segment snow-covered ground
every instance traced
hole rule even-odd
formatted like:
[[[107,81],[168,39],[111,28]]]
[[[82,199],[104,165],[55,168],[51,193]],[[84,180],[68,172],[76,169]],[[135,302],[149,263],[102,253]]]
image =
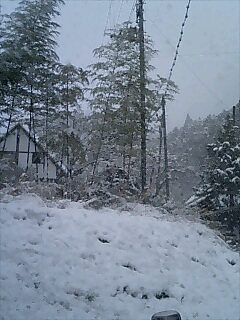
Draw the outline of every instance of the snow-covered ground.
[[[240,320],[239,300],[240,283],[238,254],[232,251],[208,229],[199,223],[188,222],[184,219],[174,219],[146,206],[138,205],[129,211],[122,211],[103,209],[98,211],[84,209],[83,204],[58,202],[50,207],[37,197],[32,195],[2,198],[0,217],[0,231],[1,235],[0,252],[0,320],[43,320],[47,319],[68,320],[150,320],[153,313],[169,309],[176,309],[181,313],[182,319]]]

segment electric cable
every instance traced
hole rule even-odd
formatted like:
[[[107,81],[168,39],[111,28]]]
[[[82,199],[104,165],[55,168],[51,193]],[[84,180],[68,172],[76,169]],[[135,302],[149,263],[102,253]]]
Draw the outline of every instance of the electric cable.
[[[128,20],[129,21],[131,22],[132,16],[137,4],[137,0],[133,0],[133,2],[130,12]]]
[[[166,97],[169,87],[170,80],[171,80],[174,68],[176,64],[177,58],[179,54],[179,51],[180,45],[182,41],[184,33],[184,28],[186,23],[187,17],[188,19],[188,14],[190,6],[191,0],[188,0],[187,6],[186,7],[186,11],[183,22],[181,26],[180,35],[177,44],[175,53],[172,64],[170,69],[168,78],[167,83],[167,85],[164,94],[164,98]]]
[[[122,7],[123,9],[123,4],[124,0],[121,0],[121,2],[118,14],[115,25],[117,25],[121,15]]]
[[[202,86],[203,87],[217,100],[222,104],[223,104],[223,102],[213,90],[201,79],[198,75],[189,65],[186,61],[185,57],[186,55],[179,54],[179,58],[180,60],[183,64],[192,74]],[[147,20],[154,26],[166,41],[169,46],[173,49],[175,49],[174,45],[171,42],[162,32],[160,28],[158,27],[154,21],[148,18]],[[232,53],[222,53],[225,54],[234,54]],[[201,55],[200,53],[199,55]]]
[[[166,117],[166,101],[165,99],[168,92],[170,83],[179,52],[180,45],[183,37],[185,24],[188,17],[188,14],[190,6],[191,0],[188,0],[187,7],[186,5],[186,10],[183,22],[181,26],[180,33],[177,44],[172,64],[168,75],[166,88],[162,97],[161,102],[162,113],[161,118],[159,118],[160,123],[159,126],[159,130],[162,130],[162,137],[159,139],[163,139],[164,163],[165,180],[166,194],[166,200],[169,200],[170,195],[169,176],[168,154],[167,142],[167,138]]]

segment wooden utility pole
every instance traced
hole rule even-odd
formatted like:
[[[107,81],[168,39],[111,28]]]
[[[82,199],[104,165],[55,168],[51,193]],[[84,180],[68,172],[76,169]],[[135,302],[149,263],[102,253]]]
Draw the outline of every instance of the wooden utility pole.
[[[68,137],[69,131],[69,69],[67,68],[67,75],[66,81],[67,79],[66,90],[66,95],[67,99],[66,104],[66,120],[67,124],[66,137],[66,153],[67,171],[68,169],[67,174],[69,178],[70,163],[69,148],[69,135]]]
[[[233,106],[232,114],[233,118],[233,124],[235,127],[236,123],[236,108],[237,107]]]
[[[156,182],[156,190],[155,194],[158,195],[159,195],[159,193],[161,186],[160,187],[161,164],[162,147],[163,138],[162,125],[162,120],[159,120],[160,124],[159,125],[159,142],[158,159],[158,166]]]
[[[146,116],[145,93],[145,59],[144,36],[144,30],[143,7],[143,0],[138,0],[137,13],[137,18],[139,29],[139,45],[140,53],[139,57],[140,65],[140,116],[141,138],[141,185],[142,193],[144,192],[146,185]]]
[[[235,205],[235,203],[234,198],[235,194],[233,190],[232,191],[231,193],[230,191],[229,200],[229,205],[232,209]],[[233,106],[232,110],[233,126],[235,127],[236,123],[236,108],[237,107]],[[234,137],[234,141],[236,137],[237,139],[236,135],[236,132],[235,128],[234,129],[233,127]],[[232,210],[231,214],[233,215],[234,213]]]
[[[162,109],[162,116],[163,134],[163,139],[164,157],[164,166],[165,178],[166,196],[166,200],[169,200],[170,194],[169,179],[169,175],[168,158],[167,139],[166,119],[166,109],[165,104],[166,106],[165,98],[163,95],[161,103]]]

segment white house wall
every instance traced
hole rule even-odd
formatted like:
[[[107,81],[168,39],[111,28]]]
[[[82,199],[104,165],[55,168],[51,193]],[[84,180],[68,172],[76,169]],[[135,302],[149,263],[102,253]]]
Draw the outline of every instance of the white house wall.
[[[28,152],[29,137],[27,136],[26,136],[25,132],[21,129],[20,128],[20,133],[19,150],[21,152]],[[30,152],[35,152],[35,145],[32,140],[30,140],[29,151]],[[36,148],[36,152],[39,152],[39,150],[37,146]]]
[[[46,155],[45,158],[45,163],[37,164],[32,163],[32,153],[30,153],[29,156],[28,167],[30,168],[34,168],[34,170],[36,173],[39,179],[43,178],[46,179],[56,179],[57,172],[56,171],[56,167],[52,162],[51,160],[47,159]],[[19,152],[18,165],[18,166],[24,170],[28,169],[27,168],[27,153],[23,153]],[[39,151],[37,147],[37,152]],[[47,166],[47,162],[48,160],[48,164]]]
[[[8,136],[5,142],[4,152],[5,151],[16,151],[16,142],[17,136],[16,132],[13,132],[12,134]],[[2,141],[0,145],[1,150],[2,150],[4,145],[4,141]]]
[[[9,135],[6,140],[4,151],[16,151],[17,139],[17,129]],[[29,139],[25,132],[24,132],[22,128],[20,128],[19,133],[20,140],[19,141],[19,152],[28,152],[28,147]],[[35,152],[35,145],[30,139],[29,152]],[[3,140],[0,145],[1,149],[3,148],[4,142]]]
[[[44,163],[36,164],[32,163],[33,152],[38,152],[42,153],[42,152],[35,143],[31,140],[29,145],[29,138],[26,134],[24,130],[20,127],[19,134],[19,149],[18,162],[18,166],[24,170],[28,168],[33,169],[39,179],[56,179],[57,175],[57,171],[56,166],[51,160],[46,158],[48,157],[45,155]],[[16,152],[17,142],[17,129],[13,132],[7,136],[4,149],[5,152]],[[0,150],[3,150],[4,142],[3,140],[0,144]],[[28,153],[28,144],[29,146],[29,158],[27,161]],[[48,166],[47,164],[48,161]]]
[[[50,160],[48,163],[48,178],[51,179],[56,179],[57,172],[56,171],[56,167]],[[47,160],[45,157],[45,161],[47,164]]]

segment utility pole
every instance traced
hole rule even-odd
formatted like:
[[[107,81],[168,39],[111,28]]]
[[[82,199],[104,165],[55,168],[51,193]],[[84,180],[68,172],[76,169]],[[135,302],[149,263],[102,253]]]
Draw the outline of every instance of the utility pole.
[[[1,0],[0,1],[0,27],[1,25],[3,20],[2,9],[2,4]]]
[[[233,118],[233,124],[235,127],[236,123],[236,108],[237,107],[233,106],[232,114]]]
[[[235,128],[236,122],[236,108],[237,107],[233,106],[232,111],[233,124],[234,140],[237,139],[237,133]],[[230,193],[230,207],[234,207],[235,203],[234,198],[234,191],[232,191],[232,193]],[[232,216],[234,213],[235,212],[231,212]]]
[[[146,186],[146,116],[145,93],[145,59],[144,36],[144,30],[143,7],[143,0],[138,0],[137,11],[137,19],[139,30],[139,45],[140,53],[139,57],[140,67],[140,116],[141,138],[141,186],[142,192],[143,194]]]
[[[169,200],[170,195],[169,180],[169,173],[168,158],[167,139],[166,119],[166,103],[165,98],[163,95],[161,103],[162,109],[162,116],[163,134],[163,139],[164,157],[164,165],[165,178],[166,196],[166,200]]]
[[[155,195],[159,195],[160,187],[161,187],[160,184],[161,167],[161,161],[162,149],[163,135],[162,124],[162,120],[159,119],[160,124],[159,125],[159,142],[158,159],[158,168],[157,173],[156,186],[156,190]]]
[[[69,131],[69,70],[67,67],[67,71],[66,80],[67,80],[66,87],[66,94],[67,98],[66,105],[66,122],[67,126],[66,135],[66,149],[67,155],[66,155],[68,175],[69,176],[70,165],[69,164],[70,160],[69,153],[69,135],[68,137]]]

